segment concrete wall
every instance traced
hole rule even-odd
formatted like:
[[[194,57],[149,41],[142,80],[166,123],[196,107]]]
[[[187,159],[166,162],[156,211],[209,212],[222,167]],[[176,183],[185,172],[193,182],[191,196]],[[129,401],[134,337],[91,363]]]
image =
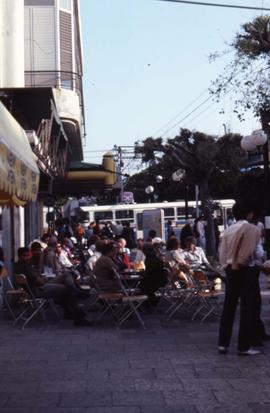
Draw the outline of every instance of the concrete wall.
[[[0,48],[1,52],[0,61],[0,88],[17,87],[24,87],[24,0],[0,0]]]

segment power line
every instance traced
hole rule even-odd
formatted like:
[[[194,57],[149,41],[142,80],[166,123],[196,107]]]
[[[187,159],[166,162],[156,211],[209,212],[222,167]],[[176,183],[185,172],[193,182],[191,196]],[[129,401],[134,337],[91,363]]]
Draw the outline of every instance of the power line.
[[[163,136],[167,133],[173,129],[181,123],[188,118],[195,112],[203,106],[210,100],[212,100],[215,98],[211,95],[199,104],[191,111],[181,119],[178,121],[173,125],[163,132],[162,136]],[[215,105],[217,102],[213,101],[210,105],[208,105],[206,109],[201,112],[191,120],[191,121],[197,118],[197,116],[198,116],[203,113],[211,107]],[[241,70],[240,70],[234,74],[233,78],[236,78],[241,72]],[[234,88],[234,87],[230,88],[225,94],[226,95],[231,92]],[[259,64],[256,69],[259,69],[263,64],[263,62]],[[255,73],[259,73],[261,71],[259,70]],[[186,122],[190,123],[190,119]],[[266,70],[268,67],[266,69],[262,69],[262,70]]]
[[[266,11],[270,11],[270,8],[259,7],[255,6],[248,6],[229,4],[224,4],[212,3],[196,1],[178,0],[157,0],[160,1],[171,2],[176,3],[180,3],[185,4],[202,6],[219,7],[227,8],[242,9],[249,10]]]
[[[193,103],[197,102],[205,93],[209,93],[209,91],[210,90],[206,89],[202,92],[188,104],[176,115],[171,119],[164,125],[157,130],[153,135],[154,136],[156,135],[169,125],[176,119],[186,111],[189,107],[193,105]]]

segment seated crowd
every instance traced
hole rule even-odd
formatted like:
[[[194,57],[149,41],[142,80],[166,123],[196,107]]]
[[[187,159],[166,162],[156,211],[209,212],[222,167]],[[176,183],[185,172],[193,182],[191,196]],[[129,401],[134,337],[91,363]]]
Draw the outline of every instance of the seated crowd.
[[[148,297],[147,306],[157,306],[158,299],[155,293],[166,285],[168,275],[173,268],[177,267],[183,272],[191,274],[195,270],[203,268],[211,280],[216,276],[216,272],[208,261],[202,248],[196,246],[196,241],[194,237],[188,236],[185,241],[186,249],[180,248],[180,241],[172,234],[166,245],[158,238],[153,230],[149,232],[149,237],[145,242],[142,238],[135,241],[128,225],[119,237],[112,236],[108,225],[105,232],[89,227],[89,232],[87,236],[87,248],[83,248],[83,236],[77,237],[77,244],[73,242],[67,221],[66,223],[67,230],[50,230],[42,236],[41,240],[34,240],[29,247],[19,248],[18,253],[18,259],[14,267],[15,274],[24,274],[34,294],[38,297],[45,297],[53,299],[64,308],[64,317],[74,320],[74,325],[91,325],[79,303],[80,299],[87,296],[88,292],[82,285],[82,281],[93,274],[101,291],[117,292],[119,285],[114,272],[120,273],[139,272],[141,276],[140,291]]]

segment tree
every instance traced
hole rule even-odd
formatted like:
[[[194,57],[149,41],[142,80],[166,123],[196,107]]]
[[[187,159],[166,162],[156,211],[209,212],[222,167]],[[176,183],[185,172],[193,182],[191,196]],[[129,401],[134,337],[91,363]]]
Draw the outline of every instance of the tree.
[[[243,24],[230,45],[231,50],[234,52],[234,59],[225,68],[222,74],[214,81],[210,91],[219,100],[228,93],[234,96],[235,112],[242,122],[245,118],[246,111],[252,111],[255,117],[259,117],[262,121],[263,127],[267,129],[265,119],[270,110],[270,90],[269,86],[270,50],[270,16],[265,15],[254,18],[251,22]]]
[[[246,157],[240,146],[241,135],[228,134],[220,138],[200,132],[193,132],[187,129],[181,129],[179,134],[175,138],[171,139],[164,143],[159,139],[157,142],[151,138],[152,148],[148,137],[139,148],[139,145],[136,150],[143,155],[143,159],[145,163],[151,162],[152,168],[155,166],[166,166],[168,173],[170,182],[172,182],[171,175],[174,171],[181,168],[185,171],[185,183],[199,186],[200,197],[204,214],[207,221],[207,254],[214,256],[216,250],[215,245],[214,226],[212,214],[212,202],[211,185],[217,176],[221,177],[225,176],[230,177],[231,181],[235,184],[241,168],[245,165]],[[155,153],[158,153],[159,160],[156,159]],[[160,158],[161,153],[164,155]]]

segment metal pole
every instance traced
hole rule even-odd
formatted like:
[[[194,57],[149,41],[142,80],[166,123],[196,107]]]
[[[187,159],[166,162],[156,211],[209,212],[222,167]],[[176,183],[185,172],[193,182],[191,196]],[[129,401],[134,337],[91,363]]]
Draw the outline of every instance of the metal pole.
[[[198,185],[195,185],[195,192],[196,208],[196,218],[200,217],[199,216],[199,205],[198,207],[199,201],[199,189]]]
[[[188,202],[188,189],[189,189],[188,185],[185,185],[185,218],[187,221],[189,217]]]

